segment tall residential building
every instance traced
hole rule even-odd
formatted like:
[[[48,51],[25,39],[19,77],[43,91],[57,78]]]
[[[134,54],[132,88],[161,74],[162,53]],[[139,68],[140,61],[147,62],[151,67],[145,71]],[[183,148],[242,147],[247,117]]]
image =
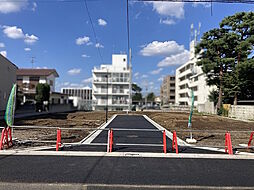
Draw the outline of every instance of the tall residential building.
[[[175,76],[173,75],[168,75],[163,78],[163,81],[161,87],[161,91],[160,89],[161,95],[160,93],[162,105],[174,104],[175,102]]]
[[[209,87],[206,83],[206,77],[202,70],[201,66],[197,66],[196,61],[197,63],[197,58],[195,55],[195,41],[193,40],[190,44],[190,57],[188,62],[182,65],[178,68],[176,70],[176,104],[190,106],[191,104],[191,92],[193,89],[194,95],[194,105],[197,106],[203,104],[204,104],[209,101],[208,96],[214,87]]]
[[[17,83],[16,82],[16,72],[18,68],[18,67],[8,60],[7,58],[0,54],[0,111],[2,111],[6,109],[6,106],[13,84]]]
[[[108,110],[113,110],[111,111],[120,110],[128,110],[130,101],[129,100],[129,87],[130,73],[130,69],[127,64],[127,55],[117,54],[112,54],[112,65],[102,65],[98,68],[94,67],[92,71],[93,83],[92,87],[93,91],[92,97],[93,101],[93,110],[105,110],[108,105]]]

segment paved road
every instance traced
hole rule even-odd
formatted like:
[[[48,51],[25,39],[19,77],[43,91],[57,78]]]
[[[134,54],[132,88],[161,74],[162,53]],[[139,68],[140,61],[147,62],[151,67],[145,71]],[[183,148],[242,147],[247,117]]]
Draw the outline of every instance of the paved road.
[[[80,157],[58,156],[0,156],[0,190],[3,183],[41,183],[45,184],[50,183],[87,184],[93,184],[146,185],[159,185],[202,186],[223,186],[246,187],[254,187],[253,173],[254,169],[254,160],[233,160],[211,159],[200,159],[144,158],[116,157]]]
[[[117,131],[113,131],[114,140],[114,144],[125,144],[123,145],[115,145],[112,151],[121,152],[155,152],[159,153],[163,152],[163,135],[162,131]],[[159,130],[155,126],[148,121],[141,115],[119,115],[105,128],[107,129],[111,128],[126,129],[132,129]],[[72,147],[66,147],[62,150],[69,151],[67,150],[76,151],[102,151],[106,152],[106,148],[105,143],[107,143],[108,131],[102,131],[91,143],[91,145],[84,145]],[[212,151],[182,147],[179,146],[179,153],[195,153],[218,154],[222,154],[224,153]],[[166,139],[167,143],[167,152],[176,152],[172,150],[172,140],[167,137]],[[144,144],[148,146],[132,145],[126,145],[129,144]],[[156,146],[149,146],[150,143],[151,144]],[[97,145],[101,143],[100,147]]]

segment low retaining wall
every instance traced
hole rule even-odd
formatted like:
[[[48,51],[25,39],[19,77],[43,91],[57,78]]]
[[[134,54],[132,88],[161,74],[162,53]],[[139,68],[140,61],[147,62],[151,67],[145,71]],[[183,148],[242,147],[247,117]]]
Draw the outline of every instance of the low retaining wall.
[[[244,120],[254,120],[254,106],[252,105],[231,105],[231,108],[230,106],[228,117]]]
[[[69,112],[77,110],[77,108],[73,107],[72,104],[52,104],[54,105],[49,105],[49,110],[47,113],[46,111],[42,112],[35,112],[35,106],[32,106],[28,108],[26,106],[26,109],[22,108],[16,110],[15,114],[15,118],[20,118],[33,116],[46,115],[44,114],[54,113]],[[4,119],[4,115],[5,113],[6,112],[2,111],[0,113],[0,120]]]

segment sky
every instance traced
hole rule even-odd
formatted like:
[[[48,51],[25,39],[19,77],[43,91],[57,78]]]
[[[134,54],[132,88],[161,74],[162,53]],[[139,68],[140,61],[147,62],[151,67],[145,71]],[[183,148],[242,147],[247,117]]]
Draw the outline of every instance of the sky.
[[[6,57],[20,68],[55,68],[60,76],[56,82],[56,90],[59,91],[63,87],[80,87],[91,86],[92,68],[98,67],[102,64],[111,64],[112,54],[128,53],[127,36],[126,7],[126,0],[87,0],[87,10],[84,1],[70,0],[42,0],[38,1],[22,0],[0,0],[0,53]],[[153,2],[146,3],[129,0],[130,47],[132,51],[133,81],[143,88],[143,92],[153,92],[158,95],[159,94],[163,76],[170,74],[175,74],[175,69],[188,61],[191,32],[190,25],[194,24],[194,29],[198,29],[199,23],[201,23],[200,36],[205,32],[211,29],[218,27],[221,20],[225,17],[243,11],[254,11],[254,5],[238,4],[212,4],[212,15],[211,13],[211,3]],[[92,24],[88,15],[89,10]],[[92,28],[93,23],[95,36]]]

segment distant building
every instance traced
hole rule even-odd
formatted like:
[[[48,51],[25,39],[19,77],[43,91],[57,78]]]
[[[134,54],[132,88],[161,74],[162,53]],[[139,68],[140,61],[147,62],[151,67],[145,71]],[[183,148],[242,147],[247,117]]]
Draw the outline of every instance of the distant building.
[[[15,65],[5,57],[0,54],[0,111],[2,111],[6,109],[6,106],[8,99],[10,93],[13,85],[14,84],[16,83],[16,72],[18,68],[16,65]]]
[[[93,103],[93,110],[105,110],[108,104],[108,110],[128,110],[130,101],[129,102],[129,97],[130,93],[129,89],[130,69],[127,64],[127,55],[120,55],[112,54],[112,65],[102,65],[98,68],[94,67],[92,71],[93,83],[93,88],[92,86],[93,91],[92,95]]]
[[[175,76],[173,75],[168,75],[163,78],[163,82],[162,83],[160,92],[161,94],[160,93],[161,101],[162,105],[174,104],[175,102]]]
[[[55,79],[59,76],[56,70],[54,69],[18,69],[17,72],[17,79],[18,89],[19,91],[22,95],[22,102],[24,103],[27,101],[33,101],[35,100],[36,88],[37,84],[41,83],[43,84],[47,83],[50,87],[50,91],[51,95],[54,91],[55,93]]]
[[[78,110],[92,110],[92,89],[90,87],[78,88],[73,88],[70,87],[66,88],[62,88],[61,91],[64,95],[65,94],[69,96],[69,102],[72,102],[73,106],[78,108]]]
[[[194,104],[195,106],[202,105],[209,101],[208,96],[210,92],[215,87],[209,87],[206,83],[206,76],[203,72],[201,66],[197,66],[196,61],[197,63],[197,58],[195,55],[195,41],[190,42],[190,58],[188,62],[182,65],[178,68],[176,70],[176,104],[181,105],[185,105],[190,106],[191,104],[191,92],[193,89],[194,95]]]

